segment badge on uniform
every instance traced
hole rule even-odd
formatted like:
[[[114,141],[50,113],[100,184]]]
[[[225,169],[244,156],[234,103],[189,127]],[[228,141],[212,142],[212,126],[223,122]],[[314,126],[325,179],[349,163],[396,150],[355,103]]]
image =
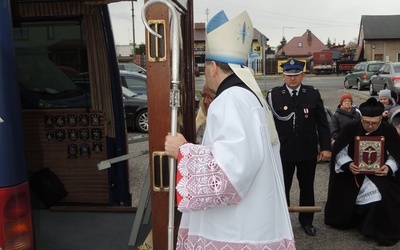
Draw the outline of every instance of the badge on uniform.
[[[67,150],[68,156],[66,157],[70,159],[73,158],[77,158],[78,148],[77,144],[68,144],[67,146]]]
[[[57,141],[63,141],[65,138],[65,131],[62,129],[56,129],[55,132],[55,137]]]
[[[101,129],[95,128],[93,129],[92,130],[92,139],[97,140],[101,140],[102,136],[102,132]]]
[[[308,118],[309,111],[308,108],[304,108],[303,110],[305,115],[305,118]]]
[[[44,119],[45,119],[45,125],[46,127],[50,127],[54,126],[54,116],[52,115],[46,115]]]
[[[80,145],[79,153],[80,157],[89,157],[90,155],[90,149],[89,144],[85,143],[84,143]]]
[[[92,114],[91,117],[91,124],[94,126],[99,126],[100,124],[100,115],[98,114]]]
[[[77,124],[77,115],[67,115],[67,124],[70,126],[76,126]]]
[[[65,124],[65,117],[61,115],[56,115],[55,118],[55,122],[56,126],[61,127],[63,127]]]
[[[78,130],[76,129],[69,129],[68,132],[68,136],[69,140],[74,141],[78,139]]]
[[[89,130],[87,129],[80,129],[79,134],[80,139],[84,141],[88,140],[89,138]]]
[[[102,151],[102,143],[100,142],[93,142],[93,147],[92,151],[97,154],[101,153]]]
[[[55,133],[53,129],[46,129],[45,132],[45,136],[46,140],[50,142],[51,141],[52,141],[55,135],[54,133]]]
[[[88,126],[89,124],[89,115],[80,115],[79,118],[79,124],[82,126]]]

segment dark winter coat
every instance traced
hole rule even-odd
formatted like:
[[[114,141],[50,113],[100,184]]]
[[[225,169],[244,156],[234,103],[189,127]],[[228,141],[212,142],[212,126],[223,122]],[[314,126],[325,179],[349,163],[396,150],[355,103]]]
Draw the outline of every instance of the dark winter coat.
[[[340,104],[332,117],[332,119],[330,125],[331,136],[334,141],[337,137],[343,128],[343,127],[352,122],[360,120],[361,116],[358,110],[354,107],[351,108],[350,112],[348,112],[340,108]]]

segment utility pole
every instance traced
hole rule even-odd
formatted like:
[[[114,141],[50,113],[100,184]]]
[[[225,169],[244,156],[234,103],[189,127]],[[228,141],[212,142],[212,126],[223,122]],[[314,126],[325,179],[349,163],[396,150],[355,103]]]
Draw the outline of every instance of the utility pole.
[[[294,27],[289,27],[283,26],[282,29],[282,37],[284,37],[284,30],[285,28],[290,29],[294,29]]]
[[[208,23],[208,18],[210,11],[210,9],[208,8],[206,8],[205,13],[207,18],[206,19],[206,27]]]
[[[284,31],[285,28],[294,29],[294,27],[287,27],[283,26],[282,29],[282,41],[284,37],[286,41],[288,40],[285,38]],[[284,53],[284,48],[286,44],[282,46],[282,53]]]
[[[133,49],[132,53],[133,59],[133,63],[136,64],[136,60],[135,45],[135,32],[134,15],[134,1],[135,1],[137,0],[132,0],[132,27],[133,37],[132,41],[133,45]]]

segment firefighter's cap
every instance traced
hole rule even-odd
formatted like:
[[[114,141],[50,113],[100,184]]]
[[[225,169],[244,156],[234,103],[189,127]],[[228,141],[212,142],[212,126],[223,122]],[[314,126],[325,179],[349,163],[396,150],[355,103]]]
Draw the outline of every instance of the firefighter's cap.
[[[285,63],[283,63],[280,65],[283,69],[283,74],[288,75],[298,75],[302,73],[303,72],[305,63],[296,59],[292,58],[288,59]]]

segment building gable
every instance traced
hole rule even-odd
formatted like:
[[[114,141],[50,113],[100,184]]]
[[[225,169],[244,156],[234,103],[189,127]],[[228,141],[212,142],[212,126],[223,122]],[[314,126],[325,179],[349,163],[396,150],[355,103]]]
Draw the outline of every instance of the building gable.
[[[297,58],[310,56],[315,52],[319,52],[325,50],[329,50],[329,48],[323,43],[308,29],[307,29],[305,33],[301,36],[292,38],[284,47],[279,50],[278,49],[277,55],[281,55],[284,51],[284,54],[288,57],[299,57]]]
[[[400,39],[400,15],[385,15],[387,16],[379,15],[374,16],[368,15],[363,15],[361,18],[361,30],[363,34],[363,38],[366,40],[377,39]]]

